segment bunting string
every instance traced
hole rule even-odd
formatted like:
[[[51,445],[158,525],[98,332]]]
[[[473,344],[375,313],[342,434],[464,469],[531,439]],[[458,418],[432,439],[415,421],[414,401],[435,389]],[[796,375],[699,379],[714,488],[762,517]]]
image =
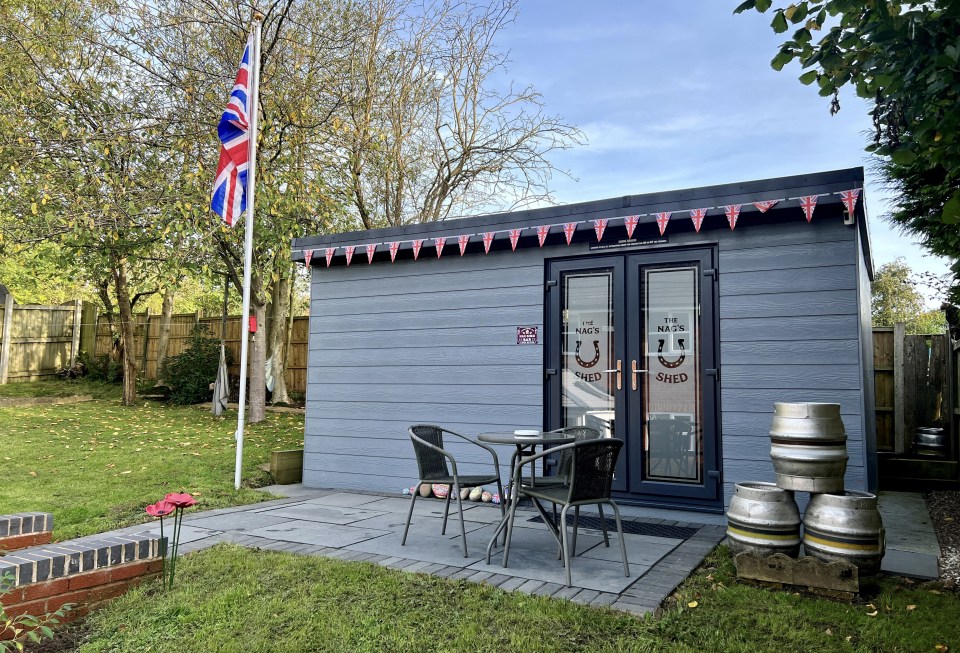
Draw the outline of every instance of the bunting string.
[[[473,236],[481,236],[485,255],[489,253],[497,234],[508,234],[511,250],[515,251],[523,231],[535,231],[540,248],[544,246],[554,227],[562,230],[567,246],[571,244],[574,236],[580,225],[592,225],[597,242],[601,241],[606,230],[612,221],[622,220],[628,238],[632,238],[641,217],[654,216],[660,235],[664,236],[674,210],[653,213],[630,215],[621,217],[593,219],[506,229],[477,233],[465,233],[456,236],[460,255],[464,256]],[[819,198],[832,195],[839,196],[847,214],[853,215],[862,192],[862,187],[843,191],[755,201],[750,204],[759,214],[764,214],[779,203],[787,201],[797,201],[807,222],[811,222]],[[391,263],[395,261],[398,252],[403,244],[410,242],[414,260],[418,260],[419,254],[426,239],[412,239],[385,242],[335,246],[324,248],[326,267],[330,267],[338,250],[343,248],[347,266],[351,264],[356,247],[363,247],[367,255],[368,264],[372,263],[380,245],[388,245]],[[697,234],[712,210],[722,209],[731,230],[735,229],[745,204],[731,204],[723,206],[687,209]],[[439,259],[441,255],[448,236],[432,238]],[[314,249],[303,249],[304,265],[309,268],[313,257]]]

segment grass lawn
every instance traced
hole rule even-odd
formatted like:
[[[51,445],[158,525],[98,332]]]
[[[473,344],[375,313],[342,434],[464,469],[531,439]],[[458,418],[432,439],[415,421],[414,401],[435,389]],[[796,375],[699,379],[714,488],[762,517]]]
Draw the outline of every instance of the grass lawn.
[[[4,472],[0,485],[0,514],[40,510],[54,514],[54,538],[63,540],[149,520],[142,508],[175,490],[196,494],[200,510],[257,502],[271,497],[252,488],[268,483],[269,476],[255,466],[269,461],[270,451],[303,446],[303,416],[268,412],[266,421],[248,427],[245,439],[243,474],[245,487],[238,492],[233,489],[235,449],[236,412],[230,410],[225,418],[216,418],[199,407],[177,407],[144,400],[132,408],[119,405],[119,387],[92,383],[42,382],[0,386],[0,396],[60,396],[91,393],[99,399],[78,404],[0,408],[0,459]]]
[[[854,605],[737,583],[728,551],[721,547],[694,576],[685,583],[659,617],[641,619],[625,613],[493,589],[487,586],[394,571],[374,565],[251,550],[226,545],[185,557],[178,566],[177,587],[165,594],[154,586],[138,588],[87,621],[81,653],[127,651],[190,652],[327,651],[359,652],[510,651],[732,651],[750,653],[761,651],[810,653],[821,651],[936,651],[935,645],[960,646],[960,602],[957,595],[937,585],[906,584],[902,579],[884,578],[874,596]]]

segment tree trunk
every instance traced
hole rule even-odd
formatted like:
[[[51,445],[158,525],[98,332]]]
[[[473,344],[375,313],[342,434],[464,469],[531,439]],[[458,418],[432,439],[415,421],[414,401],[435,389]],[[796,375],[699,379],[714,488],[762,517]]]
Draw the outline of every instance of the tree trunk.
[[[290,293],[292,284],[289,277],[282,274],[279,280],[274,283],[273,287],[268,334],[268,348],[269,356],[272,361],[272,372],[274,379],[274,386],[272,394],[271,403],[290,403],[285,378],[287,353],[286,342],[286,327]]]
[[[248,390],[249,402],[247,422],[252,424],[263,421],[265,417],[265,406],[266,398],[265,375],[267,329],[265,328],[266,304],[258,299],[259,293],[252,293],[251,302],[251,315],[256,315],[257,325],[257,332],[251,340],[249,354],[249,371]],[[247,325],[242,325],[246,329]]]
[[[169,336],[171,324],[174,301],[174,293],[172,288],[167,288],[164,292],[162,307],[162,313],[159,328],[159,334],[157,361],[157,385],[163,385],[162,370],[162,364],[168,353]]]
[[[115,262],[113,273],[118,306],[120,314],[122,363],[123,363],[123,386],[122,405],[130,406],[136,404],[137,360],[134,344],[134,324],[128,282],[125,269],[126,263],[126,258],[117,258]]]

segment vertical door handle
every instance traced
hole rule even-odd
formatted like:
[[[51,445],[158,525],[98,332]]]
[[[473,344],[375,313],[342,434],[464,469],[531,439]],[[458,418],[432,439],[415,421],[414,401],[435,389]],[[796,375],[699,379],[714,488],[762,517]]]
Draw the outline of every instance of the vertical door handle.
[[[636,360],[632,360],[631,363],[632,387],[632,390],[636,391],[638,388],[638,375],[642,373],[646,373],[649,371],[642,369],[638,369]]]
[[[616,362],[616,368],[614,369],[602,370],[602,373],[616,373],[616,386],[617,390],[622,390],[622,360],[618,359]]]

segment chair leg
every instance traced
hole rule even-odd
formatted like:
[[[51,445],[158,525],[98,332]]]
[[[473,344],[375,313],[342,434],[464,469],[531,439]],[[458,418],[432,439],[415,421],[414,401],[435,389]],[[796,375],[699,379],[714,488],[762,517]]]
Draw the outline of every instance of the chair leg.
[[[464,557],[468,557],[468,553],[466,540],[464,516],[462,506],[462,500],[460,497],[460,488],[459,483],[455,483],[453,487],[456,491],[459,512],[460,518],[461,534]]]
[[[560,525],[561,531],[561,545],[566,577],[566,586],[570,587],[572,583],[570,566],[571,564],[571,557],[567,540],[566,515],[569,508],[568,505],[563,507],[560,517],[561,519]]]
[[[597,504],[599,515],[600,521],[602,528],[604,539],[604,543],[606,547],[610,547],[608,535],[608,531],[603,510],[603,504]]]
[[[507,524],[507,534],[505,544],[503,562],[503,567],[507,568],[508,565],[510,542],[511,544],[516,508],[519,496],[511,496],[511,503],[509,517]]]
[[[411,502],[407,517],[406,523],[401,542],[401,546],[405,545],[406,540],[413,512],[414,506],[421,484],[419,481],[411,495]]]
[[[576,554],[577,539],[579,519],[579,505],[575,507],[574,522],[573,526],[572,549],[572,555],[575,556]]]
[[[502,520],[506,515],[506,508],[505,503],[506,501],[503,490],[502,483],[499,477],[499,469],[498,474],[497,482],[498,494],[500,498],[500,502],[501,518]],[[504,530],[504,544],[506,540],[506,533]]]
[[[607,501],[614,511],[617,529],[620,541],[625,578],[629,576],[629,568],[621,520],[618,506],[612,501]]]
[[[444,515],[442,525],[441,535],[445,535],[446,528],[448,519],[448,515],[451,498],[453,491],[453,485],[448,486],[448,491],[447,495],[445,499],[444,511]]]

